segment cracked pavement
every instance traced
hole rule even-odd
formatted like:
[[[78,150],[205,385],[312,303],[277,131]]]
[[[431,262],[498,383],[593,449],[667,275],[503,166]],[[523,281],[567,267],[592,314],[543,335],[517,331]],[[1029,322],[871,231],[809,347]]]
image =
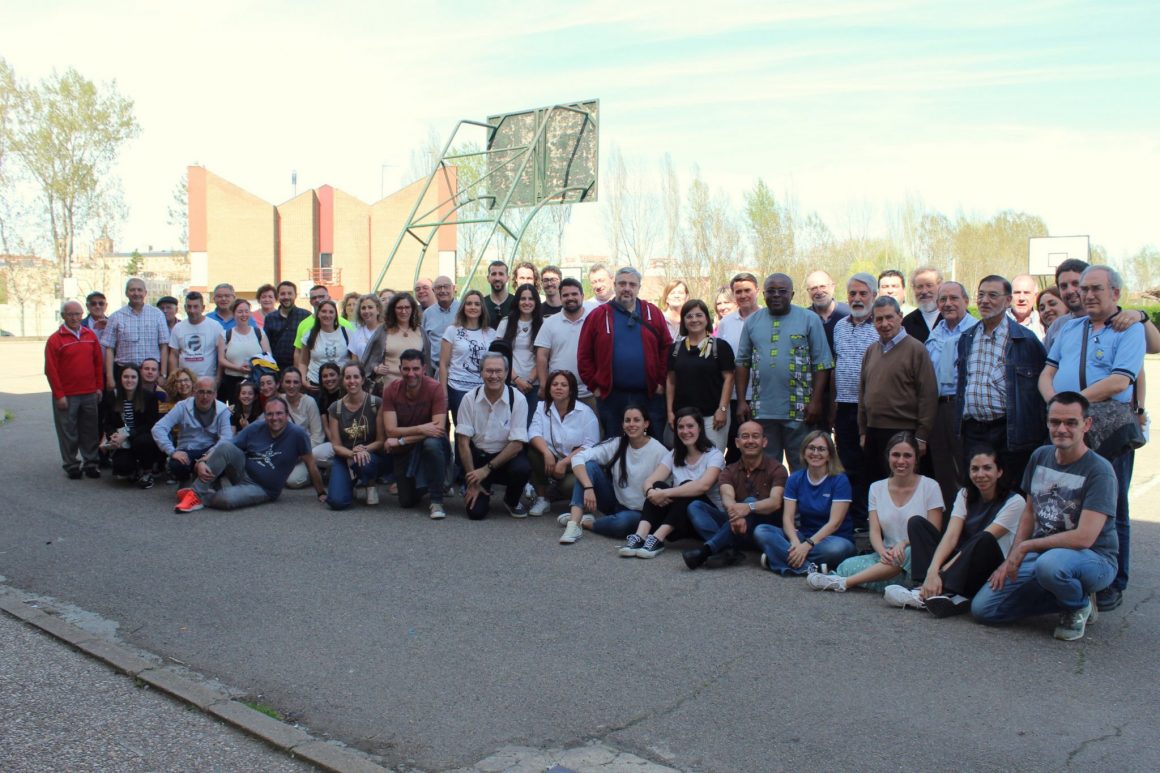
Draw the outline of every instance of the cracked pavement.
[[[278,504],[230,513],[172,514],[172,486],[141,491],[102,481],[67,481],[59,471],[46,394],[0,394],[15,420],[0,430],[4,449],[0,574],[15,587],[63,600],[95,614],[89,624],[263,700],[323,736],[339,739],[399,769],[530,770],[586,748],[603,756],[588,769],[629,769],[649,763],[687,770],[758,771],[808,766],[867,770],[906,769],[1160,769],[1152,718],[1160,714],[1153,655],[1160,633],[1156,596],[1160,522],[1144,498],[1134,496],[1133,577],[1122,608],[1102,615],[1080,643],[1053,641],[1053,617],[993,630],[960,618],[939,621],[920,611],[892,609],[869,593],[817,594],[799,582],[763,573],[752,558],[739,568],[687,571],[676,548],[651,561],[617,558],[614,542],[587,534],[576,546],[560,547],[554,518],[514,520],[496,510],[487,522],[467,522],[456,502],[442,524],[386,506],[335,513],[319,508],[310,495],[289,491]],[[17,360],[0,387],[24,383],[35,391],[37,361]],[[1160,471],[1160,448],[1149,446],[1136,462],[1137,483]]]

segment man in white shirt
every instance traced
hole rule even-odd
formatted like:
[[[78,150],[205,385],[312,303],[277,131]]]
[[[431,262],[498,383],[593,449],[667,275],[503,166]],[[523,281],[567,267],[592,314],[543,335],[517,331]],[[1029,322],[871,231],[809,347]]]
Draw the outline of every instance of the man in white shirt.
[[[541,401],[548,399],[546,391],[549,373],[558,370],[565,370],[578,374],[577,349],[581,329],[588,312],[584,305],[583,290],[579,280],[569,277],[560,281],[561,313],[545,318],[534,342]],[[595,412],[597,403],[591,392],[578,377],[578,399]]]
[[[730,283],[737,309],[719,320],[716,336],[729,343],[735,353],[739,344],[746,319],[757,310],[758,280],[752,273],[744,272],[734,275]],[[736,444],[736,435],[741,422],[735,420],[730,422],[726,454],[727,461],[731,463],[737,461],[740,457]],[[730,417],[736,416],[737,401],[735,396],[730,399]],[[753,381],[750,381],[746,391],[746,400],[753,400]]]
[[[482,357],[481,372],[484,383],[467,393],[460,405],[456,429],[458,457],[465,471],[466,490],[464,498],[468,517],[474,521],[486,518],[489,510],[492,484],[498,483],[505,486],[504,502],[512,517],[523,518],[529,513],[521,501],[524,488],[530,479],[531,468],[523,447],[528,441],[527,403],[522,394],[506,383],[508,368],[506,358],[501,353],[489,352]]]
[[[612,275],[609,269],[603,263],[598,263],[590,267],[588,274],[590,287],[594,296],[584,302],[585,309],[590,310],[613,299],[615,295],[615,289]]]
[[[178,322],[172,329],[168,343],[169,355],[169,372],[173,372],[179,367],[188,368],[197,377],[208,377],[217,380],[217,342],[224,334],[222,326],[219,322],[204,315],[204,300],[201,292],[191,291],[186,295],[185,302],[186,319]]]

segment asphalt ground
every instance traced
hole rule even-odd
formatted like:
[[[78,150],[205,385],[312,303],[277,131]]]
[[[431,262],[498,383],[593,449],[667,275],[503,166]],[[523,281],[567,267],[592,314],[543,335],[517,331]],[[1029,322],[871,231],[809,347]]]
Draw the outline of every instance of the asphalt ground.
[[[309,492],[289,492],[276,504],[230,513],[173,514],[171,485],[143,492],[112,481],[65,480],[56,450],[37,346],[17,342],[0,348],[7,374],[0,382],[0,406],[14,416],[0,431],[4,462],[0,467],[0,572],[12,586],[75,603],[130,645],[187,663],[190,668],[256,696],[320,736],[337,738],[394,766],[436,770],[470,765],[504,747],[566,748],[596,741],[684,770],[760,771],[808,766],[870,770],[971,769],[1160,769],[1154,653],[1160,637],[1157,601],[1157,446],[1138,455],[1133,496],[1133,575],[1121,609],[1102,615],[1079,643],[1052,640],[1053,616],[998,629],[891,607],[870,593],[822,594],[760,570],[753,557],[742,567],[688,571],[674,548],[652,561],[617,558],[616,543],[588,534],[576,546],[558,546],[559,529],[552,518],[515,521],[496,504],[487,522],[468,522],[455,501],[444,523],[385,504],[336,514],[319,506]]]
[[[13,618],[0,613],[0,769],[14,773],[117,770],[126,773],[163,770],[260,770],[273,773],[314,770],[311,766],[295,760],[203,714],[142,686]]]

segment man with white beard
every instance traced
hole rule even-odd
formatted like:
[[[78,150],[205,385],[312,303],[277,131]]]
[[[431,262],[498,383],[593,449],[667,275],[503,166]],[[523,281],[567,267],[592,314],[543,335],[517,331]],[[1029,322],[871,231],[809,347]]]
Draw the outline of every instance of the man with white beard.
[[[920,267],[911,275],[911,284],[918,307],[903,318],[903,327],[909,335],[924,343],[936,325],[942,318],[937,302],[938,290],[942,282],[941,272],[932,267]]]
[[[847,294],[850,314],[837,322],[834,328],[834,353],[835,357],[834,384],[835,407],[833,419],[834,433],[839,457],[852,486],[853,496],[850,512],[856,529],[865,530],[867,525],[867,503],[870,481],[864,479],[864,460],[858,421],[858,397],[861,368],[865,352],[879,337],[872,323],[871,310],[878,291],[877,279],[867,273],[859,273],[850,277],[847,283]]]

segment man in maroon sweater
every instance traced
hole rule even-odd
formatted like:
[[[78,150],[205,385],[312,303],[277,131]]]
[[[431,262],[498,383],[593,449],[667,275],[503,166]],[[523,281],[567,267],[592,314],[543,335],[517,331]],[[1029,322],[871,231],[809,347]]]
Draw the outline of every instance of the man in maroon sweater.
[[[98,405],[104,382],[103,359],[100,341],[93,331],[81,324],[85,312],[79,302],[69,300],[61,308],[63,324],[45,343],[45,372],[52,392],[54,422],[64,469],[70,479],[80,479],[83,474],[91,478],[99,478],[98,457],[99,428]]]
[[[858,419],[862,445],[865,452],[867,481],[873,482],[888,477],[889,473],[886,457],[887,442],[896,432],[905,431],[915,433],[921,455],[926,455],[938,408],[938,384],[931,360],[924,345],[906,332],[902,325],[902,314],[896,300],[888,296],[882,296],[875,301],[872,309],[873,323],[881,340],[866,349],[860,376]],[[935,449],[939,453],[949,453],[950,449]]]

